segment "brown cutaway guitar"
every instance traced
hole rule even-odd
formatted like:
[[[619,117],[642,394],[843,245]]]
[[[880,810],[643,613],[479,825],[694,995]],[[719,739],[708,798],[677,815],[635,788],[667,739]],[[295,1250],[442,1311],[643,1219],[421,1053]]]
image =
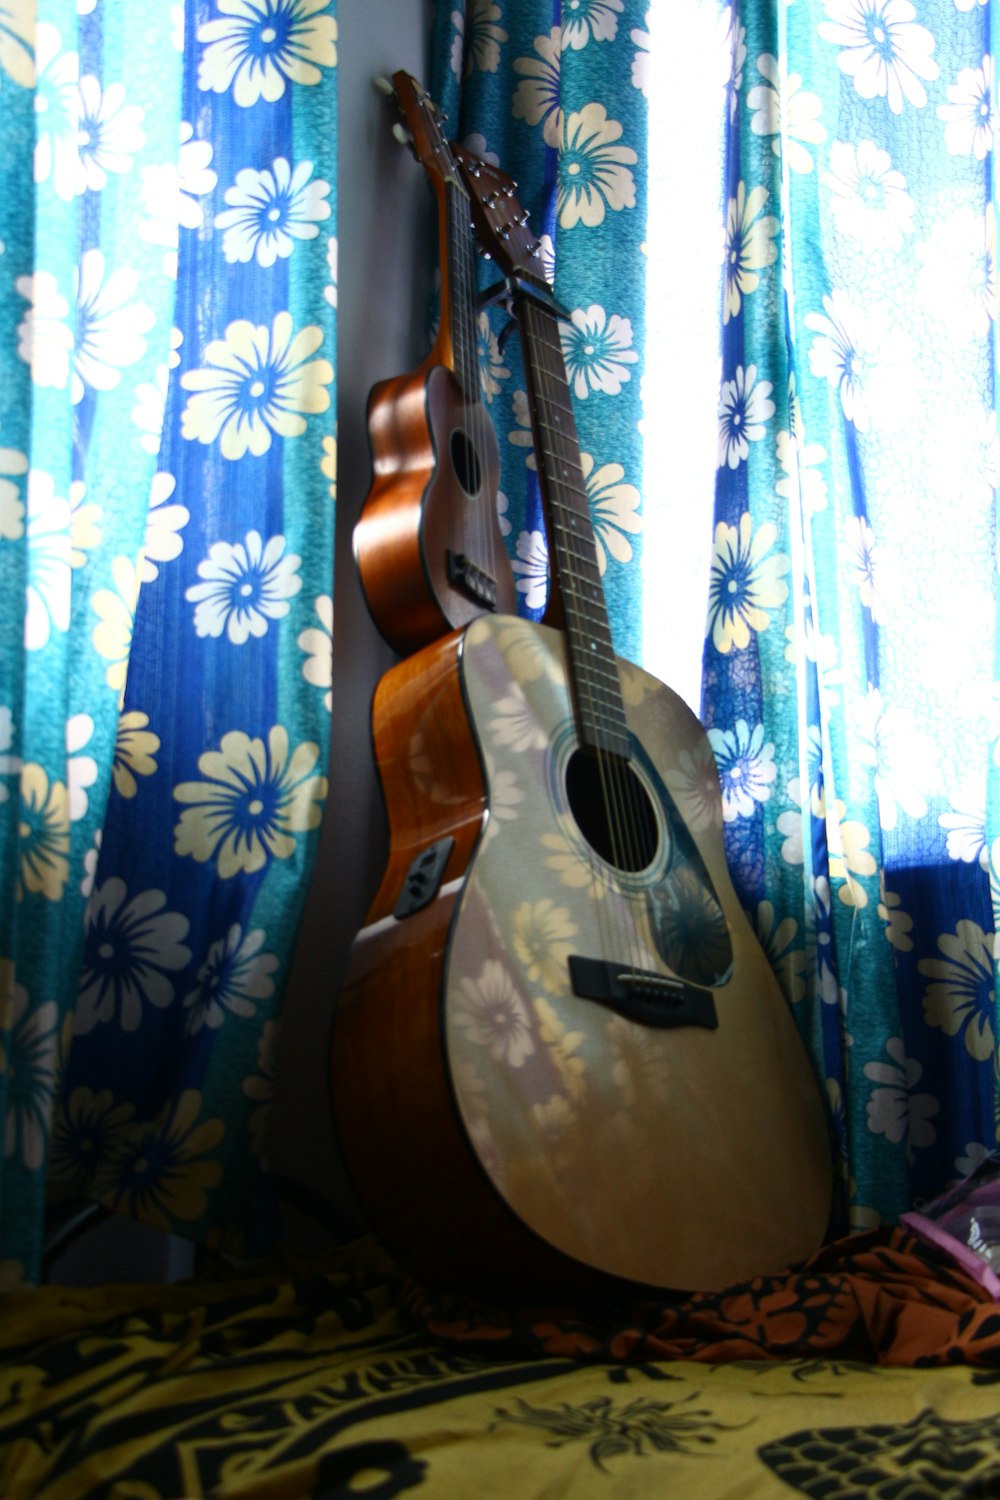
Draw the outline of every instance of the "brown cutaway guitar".
[[[828,1221],[833,1185],[827,1125],[819,1090],[788,1006],[734,892],[724,856],[722,803],[711,745],[696,716],[674,692],[612,650],[555,308],[509,179],[462,154],[482,236],[504,273],[524,347],[535,448],[564,629],[488,614],[415,654],[381,679],[374,700],[374,739],[390,824],[390,851],[384,879],[351,953],[332,1038],[333,1103],[347,1164],[374,1226],[403,1263],[425,1282],[510,1301],[640,1289],[715,1289],[755,1274],[773,1272],[818,1248]]]
[[[375,384],[368,399],[368,422],[373,471],[371,486],[354,532],[354,550],[367,602],[380,633],[403,655],[484,612],[513,610],[516,589],[497,519],[498,450],[492,421],[480,398],[475,272],[476,250],[467,195],[432,101],[407,72],[393,74],[392,88],[414,152],[426,170],[437,200],[441,281],[439,329],[427,358],[411,373]]]

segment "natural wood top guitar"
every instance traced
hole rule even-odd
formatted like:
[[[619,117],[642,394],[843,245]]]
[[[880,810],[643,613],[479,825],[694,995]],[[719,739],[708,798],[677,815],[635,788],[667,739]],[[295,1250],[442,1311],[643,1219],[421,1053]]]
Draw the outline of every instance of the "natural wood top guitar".
[[[413,372],[376,384],[369,396],[368,420],[373,469],[372,483],[354,532],[355,555],[368,605],[380,632],[403,654],[488,611],[512,611],[516,595],[512,573],[499,528],[496,505],[499,466],[495,431],[480,396],[474,241],[467,195],[432,101],[409,73],[393,74],[392,91],[407,128],[412,149],[425,168],[437,201],[441,280],[439,329],[426,359]]]
[[[721,799],[712,751],[702,726],[677,694],[612,650],[555,310],[510,180],[459,152],[483,237],[502,268],[521,328],[536,450],[564,628],[486,614],[386,673],[374,695],[374,739],[391,828],[386,875],[353,950],[333,1032],[333,1100],[348,1165],[374,1224],[403,1262],[428,1283],[521,1302],[622,1288],[711,1289],[786,1265],[816,1249],[827,1225],[832,1188],[827,1126],[820,1093],[788,1006],[734,892],[723,852]]]

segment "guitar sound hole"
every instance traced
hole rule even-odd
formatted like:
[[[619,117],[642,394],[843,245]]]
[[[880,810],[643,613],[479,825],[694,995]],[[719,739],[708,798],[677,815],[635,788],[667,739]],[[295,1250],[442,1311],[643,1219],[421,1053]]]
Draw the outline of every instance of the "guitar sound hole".
[[[454,471],[463,490],[472,497],[478,494],[482,483],[482,473],[480,461],[473,444],[466,433],[457,427],[451,434],[450,448],[451,460]]]
[[[645,869],[654,860],[659,842],[659,831],[653,805],[641,781],[629,764],[620,757],[608,754],[600,756],[587,749],[576,749],[566,766],[566,792],[568,804],[582,835],[600,857],[615,868],[632,873]]]

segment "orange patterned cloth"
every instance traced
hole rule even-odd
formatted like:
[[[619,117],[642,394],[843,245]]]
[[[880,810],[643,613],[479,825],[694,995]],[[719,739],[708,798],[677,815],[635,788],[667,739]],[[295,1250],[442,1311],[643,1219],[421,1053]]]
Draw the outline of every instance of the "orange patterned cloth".
[[[442,1340],[501,1351],[630,1363],[682,1359],[719,1363],[737,1360],[834,1359],[903,1366],[966,1364],[1000,1366],[1000,1305],[944,1255],[900,1228],[887,1228],[839,1239],[784,1274],[756,1278],[720,1292],[637,1303],[602,1316],[572,1310],[509,1312],[486,1308],[457,1297],[432,1295],[411,1283],[402,1294],[406,1318]]]
[[[0,1496],[7,1500],[177,1500],[180,1496],[233,1500],[421,1495],[528,1500],[633,1500],[636,1495],[684,1496],[684,1500],[735,1500],[788,1494],[790,1500],[1000,1497],[1000,1307],[906,1236],[888,1232],[833,1244],[803,1267],[712,1296],[637,1305],[618,1317],[555,1313],[506,1317],[408,1290],[406,1306],[424,1327],[406,1329],[399,1311],[400,1272],[369,1236],[318,1257],[167,1286],[46,1287],[9,1292],[0,1308]]]

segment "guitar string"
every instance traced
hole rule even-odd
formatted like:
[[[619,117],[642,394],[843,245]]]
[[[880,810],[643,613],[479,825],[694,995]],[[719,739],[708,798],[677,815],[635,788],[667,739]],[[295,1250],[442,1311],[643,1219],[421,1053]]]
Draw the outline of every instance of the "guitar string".
[[[551,455],[563,473],[561,479],[552,478],[564,492],[573,492],[587,504],[587,525],[584,537],[553,515],[553,525],[561,525],[566,536],[562,544],[565,571],[561,579],[566,610],[578,659],[573,677],[578,690],[585,694],[590,712],[603,811],[607,821],[613,863],[619,871],[639,869],[644,863],[638,832],[635,784],[626,756],[605,746],[606,737],[628,736],[616,663],[612,650],[603,597],[589,517],[589,507],[582,484],[566,482],[573,470],[582,482],[582,468],[569,399],[566,371],[555,315],[526,303],[529,337],[544,357],[535,361],[543,381],[565,394],[566,405],[562,408],[549,391],[549,405],[555,408],[548,442],[554,445],[556,432],[567,451]],[[611,902],[620,946],[617,957],[634,971],[642,968],[638,925],[626,918],[627,900]],[[581,563],[592,576],[583,589],[576,572]],[[578,547],[591,545],[593,557],[568,545],[572,534]],[[614,692],[598,687],[600,675],[614,682]],[[575,509],[567,500],[555,500],[566,514]],[[582,650],[585,634],[598,660]],[[590,593],[589,610],[584,603],[585,591]]]
[[[532,421],[539,427],[536,434],[537,462],[542,475],[548,479],[548,497],[547,520],[554,533],[563,525],[558,516],[560,482],[557,471],[557,458],[548,430],[553,425],[545,421],[542,406],[545,396],[546,372],[542,356],[542,346],[536,326],[536,310],[530,298],[519,299],[520,325],[527,353],[526,370],[530,387],[533,382]],[[607,902],[598,894],[604,884],[604,877],[594,847],[585,839],[585,856],[590,869],[591,895],[602,957],[608,960],[614,952],[613,934],[608,925],[620,929],[620,923],[611,921],[613,902]],[[591,695],[590,685],[575,669],[569,635],[565,632],[568,687],[581,695]],[[563,585],[565,581],[560,572],[559,579],[564,612],[573,605]],[[551,535],[550,548],[558,557],[563,550],[556,535]],[[580,706],[577,702],[574,709],[578,714]]]
[[[496,577],[493,548],[496,525],[486,527],[486,502],[495,506],[481,457],[486,451],[482,424],[489,420],[480,398],[481,386],[474,302],[473,245],[469,222],[468,193],[458,177],[457,165],[431,106],[432,133],[436,139],[434,150],[443,184],[449,258],[456,274],[449,278],[450,333],[472,434],[473,452],[478,463],[479,505],[473,504],[473,531],[480,543],[477,561],[487,555],[491,574]],[[605,749],[608,715],[602,706],[592,667],[602,672],[610,665],[620,697],[616,663],[610,648],[610,633],[603,627],[605,658],[593,640],[597,661],[578,660],[573,678],[577,688],[588,701],[601,796],[611,847],[612,863],[620,870],[640,868],[635,783],[624,758]],[[572,427],[564,437],[577,451],[571,458],[581,479],[565,366],[555,318],[549,314],[556,336],[555,341],[535,338],[555,368],[547,369],[543,361],[535,361],[542,381],[549,379],[567,394],[566,414]],[[639,939],[636,924],[626,921],[625,901],[608,901],[618,934],[622,960],[630,949],[633,966],[638,967]],[[568,615],[585,614],[574,572],[580,560],[567,548]],[[603,600],[599,576],[591,584],[591,605]],[[581,653],[581,621],[576,619],[577,656]],[[587,622],[588,635],[604,622],[594,617]],[[599,879],[594,858],[589,856],[593,882]],[[463,505],[463,537],[470,507]],[[597,915],[606,949],[605,924]],[[624,726],[624,711],[618,706],[619,726]],[[470,464],[466,477],[471,479],[477,471]],[[590,569],[597,567],[595,553]],[[420,103],[430,103],[424,93]],[[598,912],[607,905],[601,900]]]
[[[466,454],[466,481],[470,481],[475,473],[473,466],[481,450],[477,428],[479,375],[472,307],[472,286],[469,280],[467,264],[469,245],[465,196],[449,153],[449,175],[447,179],[450,213],[451,256],[453,271],[452,298],[453,332],[458,346],[457,373],[467,419],[472,431],[466,434],[471,451]],[[481,506],[463,502],[463,549],[469,561],[473,552],[481,558]],[[472,486],[468,482],[462,486],[468,495],[472,495]],[[470,535],[475,545],[468,545]]]
[[[497,579],[497,562],[495,546],[498,535],[497,494],[498,471],[488,474],[486,466],[487,455],[492,452],[495,439],[491,418],[486,409],[488,369],[484,372],[480,366],[478,341],[480,316],[476,303],[476,246],[469,194],[459,176],[464,211],[463,234],[463,272],[467,290],[466,307],[470,321],[471,366],[470,375],[474,388],[471,396],[474,402],[472,421],[476,439],[475,447],[480,459],[480,491],[476,513],[482,551],[492,578]],[[490,355],[487,341],[487,360]]]
[[[435,128],[441,152],[447,159],[446,191],[448,195],[449,239],[455,274],[452,280],[462,285],[452,287],[453,338],[457,335],[460,385],[465,399],[470,431],[467,435],[473,457],[468,478],[479,477],[478,492],[463,507],[463,536],[472,535],[474,547],[465,546],[466,555],[472,565],[484,567],[495,580],[497,573],[494,538],[495,522],[488,513],[489,506],[495,512],[496,498],[491,489],[485,460],[488,449],[487,415],[483,405],[478,353],[473,241],[469,198],[450,147],[435,119]]]
[[[594,749],[611,846],[612,860],[620,869],[638,870],[649,861],[641,856],[649,846],[648,801],[640,802],[642,791],[628,764],[628,757],[606,752],[602,742],[607,714],[599,707],[596,686],[589,665],[573,674],[579,687],[587,694],[597,741]],[[550,455],[556,464],[566,457],[582,482],[579,454],[568,391],[567,374],[555,316],[539,311],[532,329],[531,299],[519,299],[527,321],[524,332],[546,356],[532,361],[542,384],[548,381],[554,390],[564,392],[563,407],[547,392],[550,407],[565,413],[570,429],[560,435],[570,451],[565,455]],[[604,637],[605,659],[598,663],[598,672],[606,669],[613,675],[617,703],[613,706],[622,733],[628,735],[606,617],[588,620],[588,625]],[[619,914],[620,955],[635,968],[640,968],[641,945],[636,927],[625,920],[623,908],[612,902]],[[577,546],[591,545],[590,571],[593,575],[597,562],[585,493],[579,482],[576,487],[587,506],[585,536],[577,536]],[[590,578],[591,606],[603,610],[604,600],[599,574]],[[571,606],[582,603],[581,594],[570,587]],[[547,317],[555,337],[541,336]],[[594,879],[598,879],[594,857],[588,852]],[[517,206],[512,194],[506,194],[512,213]],[[642,821],[647,823],[645,842],[639,832]],[[494,217],[487,202],[482,204],[492,222]],[[511,233],[514,220],[502,227]],[[580,558],[569,559],[574,570]]]
[[[493,221],[501,216],[493,211],[493,206],[498,199],[502,202],[509,198],[512,202],[512,196],[503,192],[504,186],[485,164],[481,164],[481,174],[470,191],[477,193],[480,204],[494,232],[500,234],[506,228],[509,233],[510,225],[497,224]],[[597,919],[596,924],[601,950],[606,954],[613,952],[604,915],[605,907],[615,903],[606,903],[594,895]],[[595,855],[588,843],[586,855],[591,871],[591,889],[596,893],[603,879]],[[493,203],[486,197],[484,202],[484,189],[488,183],[494,183]],[[540,361],[536,360],[533,365],[543,383],[546,371]],[[521,323],[521,333],[526,340],[530,340],[531,330]],[[619,920],[617,925],[621,929],[623,925]],[[551,479],[556,482],[554,472]],[[596,718],[596,714],[592,712],[592,718]],[[589,683],[584,685],[589,689]]]
[[[636,873],[650,862],[655,826],[649,822],[649,803],[636,774],[630,767],[631,751],[616,659],[614,655],[595,546],[592,541],[587,556],[591,577],[588,586],[607,654],[604,662],[613,683],[612,700],[608,705],[611,715],[617,719],[626,742],[623,755],[613,750],[603,757],[606,806],[616,862],[622,868]],[[555,316],[543,319],[552,375],[566,398],[566,417],[571,425],[565,438],[572,448],[572,459],[578,479],[577,494],[586,514],[588,539],[593,535],[569,396],[569,389],[561,340]],[[629,929],[635,932],[634,940],[627,943],[635,969],[645,967],[640,961],[641,945],[637,930]]]
[[[467,199],[450,146],[441,128],[434,100],[414,81],[415,105],[426,128],[433,166],[424,153],[420,153],[426,172],[440,188],[445,233],[439,236],[439,255],[441,279],[441,310],[438,342],[447,352],[446,360],[467,412],[470,404],[470,382],[474,375],[478,386],[478,370],[475,355],[474,332],[470,335],[469,320],[473,292],[468,263],[471,253],[466,213],[462,213],[462,202]],[[482,505],[471,504],[464,498],[460,508],[459,549],[468,561],[474,552],[479,559],[487,552],[491,574],[495,569],[491,552],[483,546],[481,523]],[[475,460],[464,454],[467,477],[473,475],[482,443],[475,427],[479,406],[472,404],[472,432],[465,434]],[[444,600],[437,602],[448,626],[453,624]],[[456,459],[450,434],[448,459],[455,473]],[[459,586],[446,568],[448,586],[458,591]],[[416,137],[417,120],[410,120],[411,135]],[[406,101],[399,101],[406,115]],[[463,491],[470,493],[458,478]]]

